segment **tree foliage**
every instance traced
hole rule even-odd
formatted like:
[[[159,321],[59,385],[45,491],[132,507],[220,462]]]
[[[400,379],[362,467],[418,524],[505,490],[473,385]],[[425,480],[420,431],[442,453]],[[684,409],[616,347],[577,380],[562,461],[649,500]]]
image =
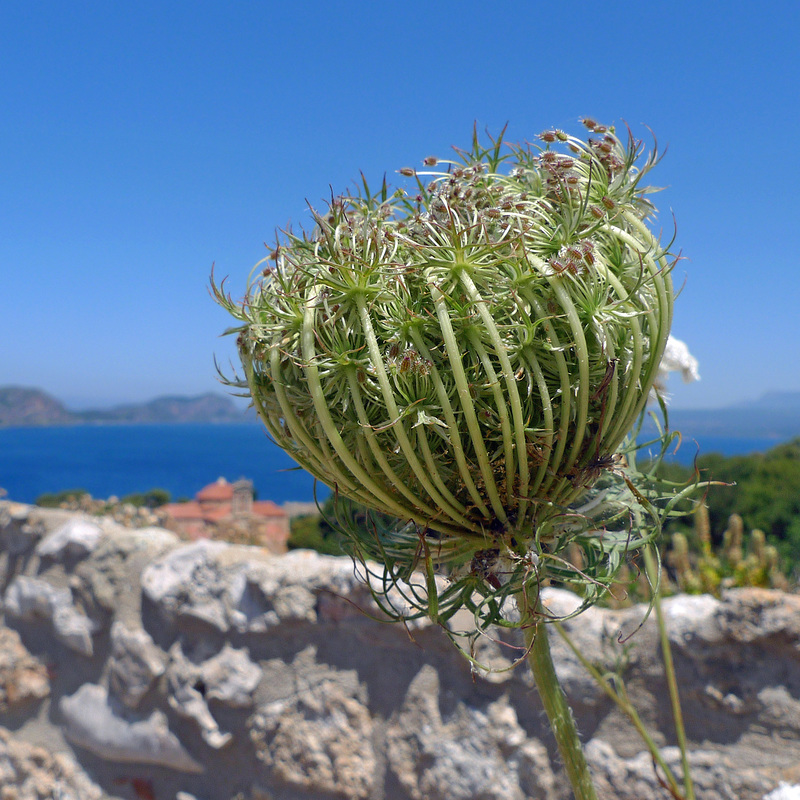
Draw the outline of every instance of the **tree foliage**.
[[[125,504],[130,504],[136,507],[157,508],[170,502],[171,496],[170,492],[161,488],[152,488],[146,492],[129,494],[120,499],[120,503]]]
[[[703,479],[723,482],[728,485],[710,487],[706,498],[712,539],[715,545],[720,545],[731,514],[740,514],[746,529],[764,531],[769,541],[777,546],[788,567],[800,562],[800,436],[762,453],[730,457],[712,453],[699,456],[696,463]],[[675,479],[687,479],[692,469],[674,464],[662,465],[665,476]]]
[[[45,508],[57,508],[66,503],[74,503],[79,502],[81,498],[89,495],[88,491],[84,489],[79,488],[77,489],[69,489],[54,493],[44,493],[36,498],[35,503],[37,506]]]
[[[394,528],[400,521],[396,518],[370,509],[363,505],[339,495],[331,494],[320,507],[320,515],[307,515],[295,518],[291,524],[291,532],[287,544],[290,549],[312,549],[327,555],[339,555],[350,554],[347,532],[351,532],[357,528],[365,536]]]
[[[46,493],[39,496],[34,503],[38,506],[49,508],[57,508],[65,505],[69,506],[93,505],[94,510],[97,511],[97,505],[88,491],[84,489],[69,489],[54,493]],[[113,506],[125,504],[152,509],[157,508],[170,502],[171,496],[170,492],[164,489],[156,487],[142,493],[134,493],[124,496],[120,500],[102,501],[96,501],[101,505]]]

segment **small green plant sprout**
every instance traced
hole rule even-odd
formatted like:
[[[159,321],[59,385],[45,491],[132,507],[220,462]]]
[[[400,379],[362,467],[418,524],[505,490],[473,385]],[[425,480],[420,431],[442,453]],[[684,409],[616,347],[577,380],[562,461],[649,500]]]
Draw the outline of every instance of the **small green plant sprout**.
[[[323,210],[312,209],[313,228],[306,232],[283,231],[239,303],[212,281],[213,296],[231,314],[244,376],[230,382],[246,391],[273,440],[336,494],[401,521],[399,525],[360,525],[348,531],[350,551],[377,581],[385,612],[400,619],[426,615],[449,631],[448,621],[463,607],[475,616],[475,637],[492,625],[522,627],[530,660],[578,799],[594,797],[574,726],[551,667],[539,590],[550,581],[580,583],[586,607],[601,597],[631,553],[653,541],[661,521],[684,501],[693,487],[664,487],[654,475],[638,473],[629,433],[643,414],[667,344],[673,312],[672,256],[647,225],[655,211],[644,178],[659,159],[629,132],[621,139],[615,129],[586,119],[587,141],[553,128],[542,132],[534,144],[509,144],[500,136],[483,143],[475,132],[471,147],[449,159],[425,158],[421,169],[400,168],[405,183],[395,190],[384,181],[375,193],[363,178],[360,190],[333,198]],[[580,570],[566,556],[571,544],[584,553]],[[665,432],[661,453],[672,439]]]
[[[693,541],[685,533],[677,532],[672,536],[672,546],[666,557],[667,564],[671,567],[678,587],[682,591],[695,594],[706,593],[718,595],[722,590],[737,587],[756,587],[782,589],[788,589],[788,580],[781,570],[778,552],[774,546],[767,543],[765,533],[759,529],[752,530],[748,538],[745,534],[742,518],[737,514],[731,514],[719,548],[716,552],[713,547],[708,510],[705,505],[699,504],[694,512],[695,526]]]

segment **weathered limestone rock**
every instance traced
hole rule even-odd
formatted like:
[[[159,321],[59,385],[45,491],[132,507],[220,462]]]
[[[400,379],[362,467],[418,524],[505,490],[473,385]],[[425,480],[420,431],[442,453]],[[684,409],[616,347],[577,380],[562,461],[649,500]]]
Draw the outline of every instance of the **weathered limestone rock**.
[[[103,687],[86,683],[72,696],[61,697],[59,709],[64,721],[64,733],[70,741],[109,761],[129,763],[157,764],[182,772],[203,772],[203,766],[191,757],[174,734],[170,732],[165,715],[159,711],[155,711],[147,718],[134,718],[122,715],[122,708],[116,708]]]
[[[664,790],[659,787],[651,756],[644,751],[631,758],[621,758],[608,743],[595,739],[586,745],[586,754],[594,775],[598,793],[602,797],[613,797],[617,800],[639,800],[646,797],[659,797]],[[742,797],[760,797],[771,785],[754,769],[743,769],[723,754],[713,751],[695,750],[690,753],[690,767],[697,800],[738,800]],[[677,747],[663,747],[662,755],[679,782],[682,774],[681,769],[680,753]]]
[[[180,643],[176,642],[170,650],[170,662],[167,670],[168,700],[170,707],[183,717],[193,720],[197,725],[205,742],[216,751],[230,743],[234,736],[230,733],[222,733],[217,722],[209,710],[205,697],[207,688],[201,677],[202,669],[185,656]]]
[[[442,715],[439,702],[441,689],[439,676],[431,666],[424,666],[409,687],[401,711],[390,721],[387,731],[387,750],[390,769],[413,800],[468,800],[479,797],[488,800],[525,800],[529,797],[552,800],[559,796],[547,752],[540,742],[530,738],[518,722],[516,714],[505,696],[478,709],[460,703],[446,719]]]
[[[131,630],[120,622],[115,622],[111,628],[111,656],[109,660],[109,684],[115,695],[129,708],[136,708],[144,695],[148,692],[157,678],[163,674],[165,667],[163,653],[155,644],[149,634],[142,630]]]
[[[671,646],[690,651],[696,643],[710,644],[721,641],[725,638],[720,623],[722,602],[709,595],[681,595],[665,599],[663,606],[663,612],[668,624],[668,633]]]
[[[214,557],[228,546],[224,542],[200,540],[195,543],[179,547],[153,563],[144,570],[141,580],[144,593],[151,602],[155,604],[167,621],[173,624],[182,619],[192,619],[201,621],[226,634],[230,626],[223,597],[225,590],[224,577]]]
[[[7,628],[0,627],[0,714],[47,697],[50,691],[46,667],[37,659],[32,656],[22,643],[18,634]]]
[[[253,705],[253,695],[262,677],[262,669],[250,660],[246,649],[237,650],[226,644],[220,652],[208,659],[196,661],[186,656],[180,643],[176,642],[169,651],[170,660],[167,673],[168,702],[171,708],[183,717],[193,720],[197,725],[205,742],[216,751],[232,743],[234,736],[231,732],[222,732],[208,705],[209,700],[234,708],[247,708]],[[201,652],[198,658],[203,659],[205,653]]]
[[[99,526],[87,520],[77,517],[67,521],[61,526],[46,536],[36,547],[36,552],[40,557],[53,558],[84,558],[96,548],[102,536],[102,531]]]
[[[800,800],[800,784],[792,785],[782,783],[779,787],[765,796],[764,800]]]
[[[38,618],[51,620],[57,606],[67,604],[72,605],[71,594],[68,589],[58,589],[46,580],[23,576],[19,576],[14,580],[6,591],[4,598],[4,612],[28,621]]]
[[[527,668],[505,671],[520,654],[518,636],[501,632],[476,643],[475,656],[495,672],[474,672],[429,619],[395,627],[377,622],[377,609],[349,561],[297,550],[284,556],[220,542],[184,543],[160,528],[128,530],[110,521],[0,501],[0,584],[4,591],[4,627],[0,619],[0,714],[15,733],[0,733],[0,800],[43,800],[55,797],[106,800],[148,796],[202,800],[307,800],[311,798],[569,800],[569,790]],[[800,781],[800,596],[743,588],[717,598],[677,596],[664,603],[683,705],[698,800],[794,800]],[[558,672],[574,710],[603,799],[669,800],[635,731],[600,690],[554,630],[550,639]],[[591,661],[622,676],[630,696],[657,741],[670,746],[674,740],[658,639],[653,618],[642,625],[644,607],[614,611],[593,609],[565,622],[564,628]],[[551,614],[568,618],[578,602],[570,593],[548,590],[544,599]],[[35,747],[43,743],[57,755],[47,759]],[[677,767],[677,752],[667,745],[666,759]]]
[[[114,614],[117,620],[123,621],[132,628],[140,627],[140,601],[141,595],[140,576],[143,569],[153,561],[179,544],[178,538],[172,533],[159,528],[127,529],[111,521],[101,520],[104,536],[90,558],[78,564],[75,569],[75,576],[80,579],[81,587],[98,607]]]
[[[546,589],[544,593],[544,604],[550,614],[564,620],[563,625],[582,653],[591,652],[594,663],[606,669],[613,669],[622,651],[615,643],[620,633],[629,634],[636,629],[641,613],[637,611],[638,617],[629,621],[624,612],[616,612],[594,608],[585,609],[578,617],[570,617],[580,607],[580,600],[572,593],[564,590]],[[570,648],[569,649],[554,631],[550,638],[558,676],[564,690],[572,702],[579,703],[582,708],[594,710],[604,705],[606,699],[604,693],[583,666]]]
[[[365,689],[351,671],[342,672],[317,663],[314,648],[309,648],[298,655],[290,668],[282,662],[270,662],[265,667],[269,695],[247,723],[257,756],[280,781],[303,791],[335,793],[354,799],[375,797],[376,791],[377,755],[373,747],[374,723],[365,704]]]
[[[233,607],[229,615],[233,626],[240,632],[263,632],[290,620],[316,623],[316,596],[304,586],[293,584],[285,571],[286,564],[258,564],[239,571],[233,578],[230,587],[230,596]]]
[[[199,728],[203,739],[212,749],[219,750],[232,742],[234,736],[229,732],[223,733],[210,711],[201,693],[193,687],[187,684],[171,685],[168,700],[169,705],[181,716],[195,721]]]
[[[22,504],[7,502],[1,502],[0,507],[0,554],[12,557],[18,556],[28,552],[34,548],[46,531],[42,520],[30,520],[30,507]]]
[[[5,800],[89,800],[105,800],[103,792],[75,763],[70,757],[62,753],[53,754],[41,747],[36,747],[17,739],[5,728],[0,727],[0,799]]]
[[[672,645],[699,800],[759,800],[782,779],[800,778],[800,597],[770,590],[738,589],[726,592],[720,600],[706,596],[677,596],[664,600],[664,612]],[[655,626],[650,622],[637,631],[644,609],[637,607],[620,611],[592,610],[564,625],[582,651],[607,668],[621,670],[630,694],[647,727],[668,740],[674,740]],[[631,800],[658,791],[649,755],[642,753],[641,743],[616,710],[611,710],[599,723],[589,749],[599,773],[605,776],[609,795]],[[570,655],[558,637],[553,637],[553,651],[560,677],[570,674]],[[567,678],[564,682],[570,701],[579,713],[586,708]],[[551,593],[554,607],[567,601]],[[676,765],[676,751],[665,748]],[[594,623],[598,617],[604,621],[602,630]]]
[[[236,708],[247,708],[253,705],[255,692],[262,678],[262,669],[250,660],[247,649],[236,649],[227,644],[221,652],[201,664],[199,677],[205,688],[205,697],[210,700],[215,700],[224,705]]]
[[[74,606],[70,590],[64,587],[58,588],[43,579],[18,576],[7,589],[4,598],[4,609],[6,613],[27,621],[42,618],[51,622],[56,637],[71,649],[87,657],[91,657],[93,650],[92,635],[95,630],[95,625],[89,618],[79,612]]]
[[[142,586],[145,594],[169,624],[176,625],[182,620],[198,620],[225,634],[232,630],[244,633],[263,633],[276,626],[293,622],[317,623],[317,596],[320,588],[346,597],[355,592],[368,593],[356,578],[351,562],[340,559],[330,559],[309,551],[295,551],[276,557],[258,548],[245,548],[216,541],[202,540],[176,548],[148,566],[142,575]]]

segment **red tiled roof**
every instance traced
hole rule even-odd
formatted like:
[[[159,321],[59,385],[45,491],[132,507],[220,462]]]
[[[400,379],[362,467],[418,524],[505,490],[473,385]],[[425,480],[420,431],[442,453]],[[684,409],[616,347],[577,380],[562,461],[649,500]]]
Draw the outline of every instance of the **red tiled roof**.
[[[188,520],[192,519],[201,520],[204,516],[203,511],[198,503],[193,501],[182,503],[172,503],[162,506],[160,510],[167,513],[171,518],[175,519]]]
[[[213,508],[203,507],[195,501],[183,502],[164,505],[161,510],[174,520],[203,520],[209,522],[218,522],[232,514],[231,503],[223,503]],[[286,511],[271,501],[257,501],[253,503],[252,514],[256,516],[271,518],[286,518]]]
[[[254,501],[252,505],[252,511],[255,515],[270,517],[286,517],[287,515],[285,510],[270,500],[264,501]]]
[[[199,491],[196,495],[197,500],[202,501],[223,501],[232,499],[234,491],[233,486],[222,477],[215,482],[208,485]]]
[[[220,478],[215,482],[208,485],[195,494],[197,499],[183,503],[171,503],[163,506],[163,510],[174,520],[193,520],[217,523],[224,519],[232,514],[232,501],[234,493],[233,484],[228,483],[224,478]],[[252,502],[252,515],[267,518],[284,518],[288,515],[285,510],[270,500]],[[209,505],[210,500],[214,505]]]
[[[175,520],[202,520],[208,522],[217,522],[231,514],[231,505],[228,503],[212,508],[205,508],[195,501],[190,501],[183,503],[167,504],[160,509],[165,512],[171,518]]]
[[[207,522],[218,522],[231,515],[231,508],[230,504],[225,504],[211,509],[204,510],[203,515],[203,519]]]

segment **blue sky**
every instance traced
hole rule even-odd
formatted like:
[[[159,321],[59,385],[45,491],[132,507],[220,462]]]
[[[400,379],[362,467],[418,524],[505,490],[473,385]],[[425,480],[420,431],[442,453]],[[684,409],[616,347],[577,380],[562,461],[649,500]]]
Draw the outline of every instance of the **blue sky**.
[[[75,408],[219,389],[212,357],[224,363],[233,356],[232,342],[217,338],[229,321],[206,292],[211,265],[238,295],[277,227],[309,221],[306,204],[351,187],[361,171],[372,180],[469,142],[473,123],[496,134],[507,121],[509,140],[530,139],[550,125],[581,133],[578,117],[588,115],[607,123],[627,121],[638,136],[652,128],[668,155],[650,176],[668,189],[655,197],[668,236],[676,215],[678,246],[686,258],[674,273],[683,287],[672,330],[699,358],[702,382],[685,387],[673,377],[674,407],[714,407],[751,399],[771,390],[800,391],[800,217],[798,156],[800,61],[796,48],[800,6],[797,2],[547,3],[535,2],[274,3],[266,2],[30,2],[4,3],[0,42],[0,150],[3,162],[0,214],[0,383],[43,387]]]

